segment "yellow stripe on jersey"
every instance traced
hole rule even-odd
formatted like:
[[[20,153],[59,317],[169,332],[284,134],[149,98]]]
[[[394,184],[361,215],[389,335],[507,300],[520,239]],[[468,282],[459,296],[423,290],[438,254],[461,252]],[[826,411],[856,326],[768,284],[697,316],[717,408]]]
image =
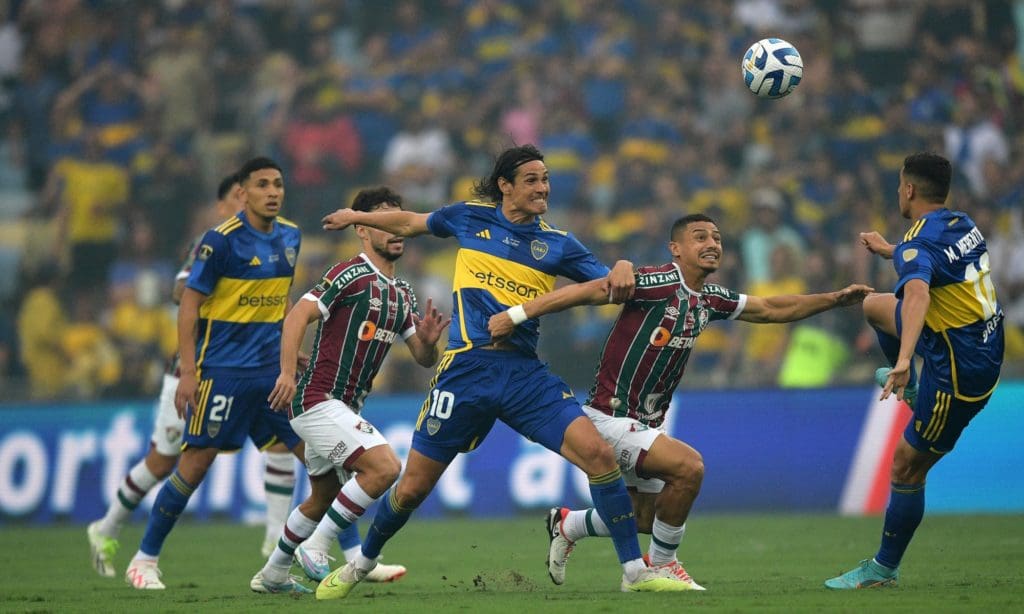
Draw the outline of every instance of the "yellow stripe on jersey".
[[[465,309],[463,303],[461,291],[456,291],[455,294],[459,316],[460,314],[459,321],[460,332],[462,340],[465,345],[464,349],[468,349],[474,346],[468,334],[466,324]]]
[[[914,223],[904,236],[904,242],[910,241],[918,235],[922,229],[926,222],[926,219],[921,219]]]
[[[296,228],[298,228],[298,225],[290,220],[281,216],[276,216],[275,220],[285,226]]]
[[[225,221],[215,228],[215,231],[223,235],[226,235],[242,226],[242,223],[240,219],[236,217],[232,217]]]
[[[976,295],[974,282],[966,281],[929,289],[931,303],[925,317],[925,322],[930,329],[936,332],[942,332],[948,329],[966,326],[985,319],[983,307]]]
[[[496,256],[470,249],[460,249],[457,255],[453,288],[456,292],[467,289],[479,289],[490,293],[499,303],[509,306],[519,305],[553,290],[556,277],[542,271]],[[460,305],[460,314],[465,314]],[[466,337],[465,329],[462,336]]]
[[[278,322],[283,319],[287,305],[291,278],[285,277],[262,279],[241,279],[222,277],[217,283],[209,297],[202,303],[199,314],[201,318],[228,322],[249,323],[259,322],[268,323]]]
[[[989,390],[982,394],[977,396],[969,396],[960,394],[957,371],[957,361],[951,341],[946,331],[942,331],[941,333],[949,350],[950,360],[951,376],[954,392],[954,396],[959,400],[970,402],[976,402],[988,398],[994,391],[998,383],[998,379]]]
[[[569,234],[565,231],[559,230],[547,224],[543,219],[538,219],[540,229],[544,231],[554,232],[564,236]]]
[[[497,204],[476,200],[471,200],[469,201],[465,201],[466,205],[482,207],[495,208]]]

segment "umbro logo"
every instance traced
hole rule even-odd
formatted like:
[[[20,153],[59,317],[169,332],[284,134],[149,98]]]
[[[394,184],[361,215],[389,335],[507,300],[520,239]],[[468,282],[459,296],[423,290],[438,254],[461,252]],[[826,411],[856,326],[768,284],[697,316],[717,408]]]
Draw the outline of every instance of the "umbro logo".
[[[476,237],[482,238],[487,240],[491,240],[491,235],[489,229],[483,229],[475,234]]]
[[[258,257],[254,255],[252,259],[250,260],[249,265],[252,266],[261,266],[262,262],[261,261]]]

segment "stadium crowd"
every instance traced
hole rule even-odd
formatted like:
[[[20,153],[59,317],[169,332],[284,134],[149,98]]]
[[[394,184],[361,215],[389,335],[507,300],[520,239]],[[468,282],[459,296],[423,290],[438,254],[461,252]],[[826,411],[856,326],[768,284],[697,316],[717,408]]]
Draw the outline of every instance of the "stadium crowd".
[[[743,0],[701,3],[653,0],[422,0],[371,1],[193,0],[9,0],[0,2],[0,387],[4,399],[126,397],[154,394],[176,343],[172,281],[191,239],[216,222],[209,213],[218,181],[251,155],[271,155],[286,168],[285,214],[305,231],[293,296],[311,288],[326,266],[359,247],[353,234],[327,235],[318,221],[365,185],[390,184],[419,212],[469,197],[471,182],[489,168],[494,154],[513,143],[536,143],[545,154],[552,185],[548,222],[572,231],[608,263],[624,257],[639,265],[668,262],[667,229],[683,213],[704,212],[719,221],[726,255],[718,283],[757,295],[822,291],[860,281],[888,291],[896,275],[855,243],[858,232],[875,229],[895,242],[907,227],[894,206],[897,173],[904,155],[925,148],[948,155],[957,173],[950,204],[969,213],[986,234],[995,284],[1007,318],[1007,377],[1024,373],[1024,36],[1024,5],[1010,0],[909,2],[882,0]],[[731,322],[703,333],[683,384],[690,387],[866,385],[881,357],[873,354],[874,336],[855,314],[836,310],[797,324],[753,327]],[[541,354],[576,388],[586,390],[616,307],[609,306],[546,316]],[[756,99],[743,85],[738,62],[750,42],[777,35],[795,44],[805,60],[804,80],[791,96],[777,101]],[[454,246],[425,237],[409,243],[401,268],[421,298],[449,305]],[[378,390],[423,392],[429,375],[400,347],[378,380]]]

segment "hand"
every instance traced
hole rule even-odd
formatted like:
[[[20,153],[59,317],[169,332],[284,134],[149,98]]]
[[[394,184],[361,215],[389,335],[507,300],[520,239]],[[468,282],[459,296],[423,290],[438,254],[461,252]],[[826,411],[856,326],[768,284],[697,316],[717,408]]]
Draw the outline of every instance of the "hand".
[[[341,230],[353,224],[356,212],[350,208],[342,208],[323,217],[322,220],[323,229],[328,230]]]
[[[487,329],[491,334],[491,342],[496,343],[508,338],[516,328],[516,325],[512,323],[512,316],[508,315],[508,311],[500,311],[491,317],[487,322]]]
[[[414,312],[412,316],[416,328],[416,334],[424,344],[430,347],[434,346],[440,338],[444,330],[451,323],[451,318],[447,317],[434,307],[432,302],[432,298],[428,298],[424,311],[423,318]]]
[[[878,232],[872,231],[873,232],[859,233],[860,243],[870,252],[881,256],[888,259],[892,258],[894,246],[886,241]]]
[[[607,277],[610,288],[609,302],[618,304],[622,303],[631,298],[635,289],[635,276],[632,263],[625,260],[618,260]]]
[[[278,377],[271,393],[268,397],[268,402],[274,411],[285,411],[291,403],[295,395],[296,389],[296,373],[290,373],[282,372]]]
[[[197,404],[197,396],[198,382],[196,374],[192,373],[191,374],[181,373],[175,395],[174,402],[178,417],[183,420],[186,418],[186,408],[190,403],[194,408]]]
[[[836,302],[837,306],[842,307],[848,306],[860,303],[864,300],[867,295],[874,292],[874,288],[868,286],[863,284],[852,284],[837,292]]]
[[[903,401],[906,387],[909,382],[910,368],[911,364],[909,359],[900,358],[891,370],[888,377],[880,398],[882,400],[888,398],[892,392],[896,392],[898,400]]]

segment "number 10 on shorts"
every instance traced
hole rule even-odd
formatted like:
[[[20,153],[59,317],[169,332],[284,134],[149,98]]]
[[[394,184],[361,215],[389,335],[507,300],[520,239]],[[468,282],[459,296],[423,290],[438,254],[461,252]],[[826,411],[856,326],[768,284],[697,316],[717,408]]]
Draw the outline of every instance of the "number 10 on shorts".
[[[428,416],[443,420],[448,419],[451,415],[455,400],[453,393],[434,389],[431,393],[431,401]]]

